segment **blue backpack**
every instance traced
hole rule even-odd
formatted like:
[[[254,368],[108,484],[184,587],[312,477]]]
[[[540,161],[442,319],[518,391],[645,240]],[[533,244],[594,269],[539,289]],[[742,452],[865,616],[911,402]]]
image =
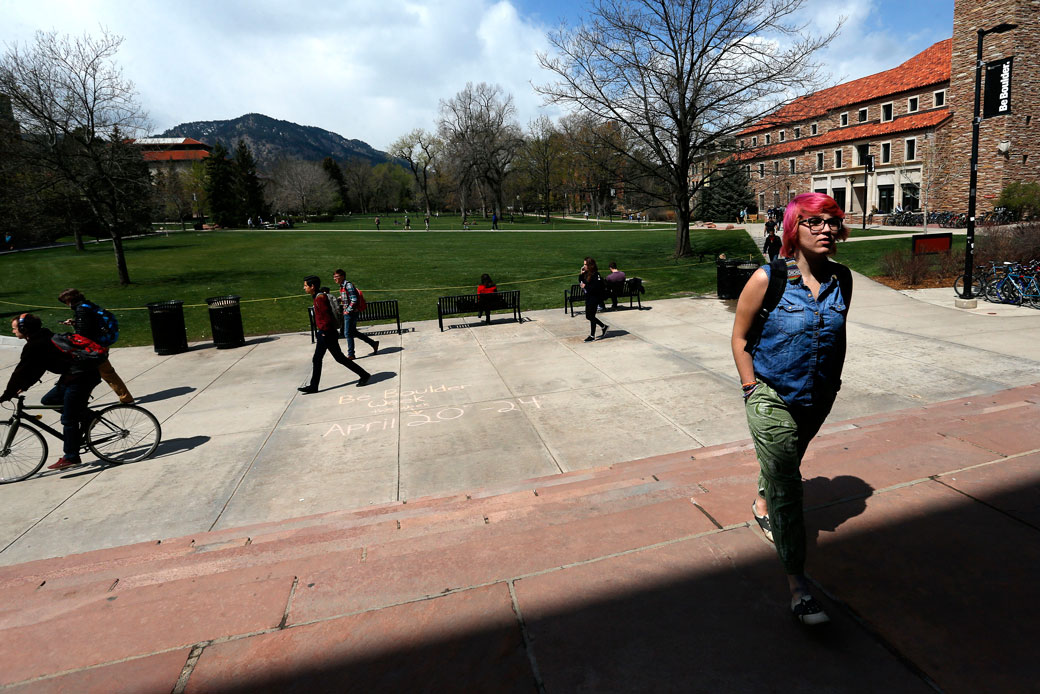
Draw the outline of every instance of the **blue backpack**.
[[[96,342],[103,347],[108,347],[118,340],[119,332],[118,321],[112,312],[102,308],[88,301],[84,302],[89,309],[96,312],[97,320],[98,334]]]

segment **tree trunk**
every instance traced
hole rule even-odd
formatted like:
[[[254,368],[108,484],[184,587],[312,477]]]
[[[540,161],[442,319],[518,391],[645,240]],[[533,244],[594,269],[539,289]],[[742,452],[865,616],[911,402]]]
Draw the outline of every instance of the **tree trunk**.
[[[683,196],[679,198],[675,207],[676,219],[676,234],[675,257],[680,258],[692,255],[692,250],[690,238],[690,203],[687,197]]]
[[[110,230],[113,248],[115,254],[119,279],[121,286],[126,286],[130,284],[130,280],[120,233],[113,225]]]

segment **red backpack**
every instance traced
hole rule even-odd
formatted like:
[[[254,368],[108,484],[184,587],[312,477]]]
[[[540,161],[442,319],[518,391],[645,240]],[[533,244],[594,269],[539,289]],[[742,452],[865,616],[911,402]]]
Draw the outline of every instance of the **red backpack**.
[[[108,357],[108,348],[84,336],[73,333],[54,334],[51,339],[52,344],[74,365],[97,365],[105,361]]]

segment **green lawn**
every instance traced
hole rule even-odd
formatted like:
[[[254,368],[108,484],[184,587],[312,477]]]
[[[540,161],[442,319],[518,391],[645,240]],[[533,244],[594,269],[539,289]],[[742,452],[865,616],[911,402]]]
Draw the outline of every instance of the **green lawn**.
[[[55,298],[64,287],[75,286],[101,305],[114,310],[120,321],[120,346],[151,344],[147,311],[141,308],[148,302],[175,299],[184,301],[188,340],[205,340],[210,334],[205,298],[237,293],[243,300],[242,312],[246,335],[306,330],[308,298],[301,293],[302,278],[312,272],[331,282],[332,270],[342,266],[370,300],[398,298],[402,320],[435,319],[437,296],[473,292],[482,272],[489,273],[502,290],[519,288],[523,310],[562,307],[562,293],[575,281],[584,255],[593,255],[603,268],[614,258],[629,275],[645,279],[646,300],[713,292],[716,279],[714,259],[722,251],[732,258],[750,255],[760,258],[754,243],[742,230],[695,230],[692,235],[695,252],[704,256],[676,261],[670,257],[675,238],[672,230],[645,230],[634,224],[621,231],[534,233],[527,232],[413,233],[306,231],[235,231],[175,233],[124,242],[132,285],[123,289],[118,284],[110,244],[89,244],[83,253],[69,247],[18,253],[0,258],[0,313],[9,316],[28,309],[39,314],[50,328],[70,314]]]
[[[869,277],[883,274],[881,267],[881,260],[886,254],[896,251],[910,251],[912,239],[908,238],[886,239],[839,244],[835,260],[844,264],[856,271]],[[952,243],[952,252],[963,257],[965,249],[965,236],[954,236]]]

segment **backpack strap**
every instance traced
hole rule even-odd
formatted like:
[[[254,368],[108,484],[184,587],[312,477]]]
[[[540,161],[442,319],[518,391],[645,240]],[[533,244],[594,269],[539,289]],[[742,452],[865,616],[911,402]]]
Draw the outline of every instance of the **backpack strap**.
[[[789,279],[788,263],[786,258],[777,257],[769,263],[769,283],[764,298],[762,306],[758,314],[758,318],[764,321],[776,307],[784,293],[785,287]]]
[[[853,287],[851,271],[848,267],[839,263],[834,263],[836,267],[834,274],[837,276],[842,297],[847,309],[851,304]]]

